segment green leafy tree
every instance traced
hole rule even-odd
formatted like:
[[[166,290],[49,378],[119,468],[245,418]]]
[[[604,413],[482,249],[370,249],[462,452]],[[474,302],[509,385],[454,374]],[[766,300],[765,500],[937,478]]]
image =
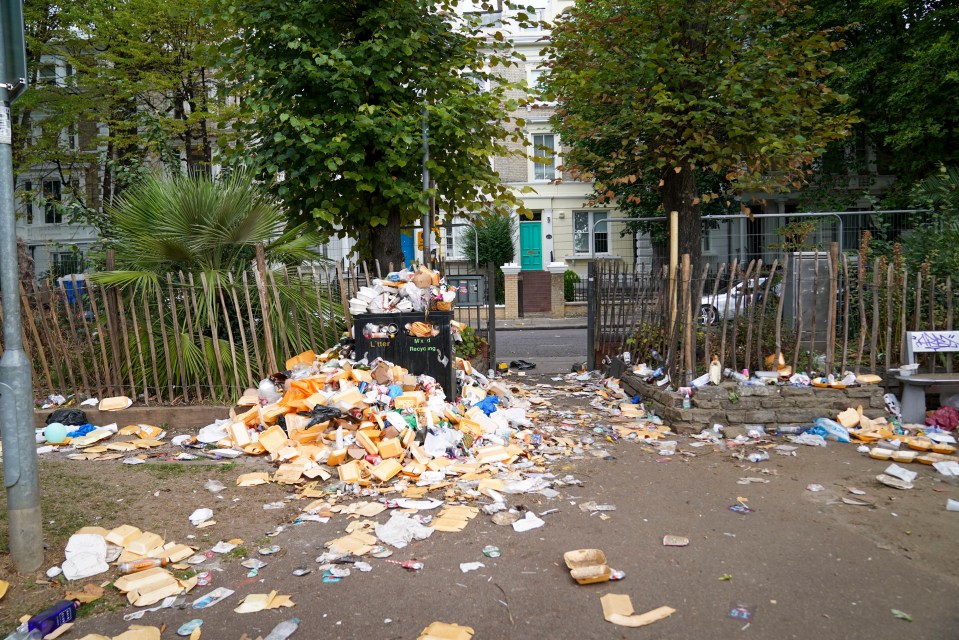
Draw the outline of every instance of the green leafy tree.
[[[486,217],[471,224],[460,235],[460,242],[466,257],[470,262],[485,265],[491,262],[495,265],[495,299],[497,304],[502,304],[505,300],[505,278],[500,267],[514,260],[516,236],[518,232],[516,218],[509,214],[499,214]]]
[[[956,249],[959,245],[959,168],[942,165],[936,172],[914,185],[912,191],[913,205],[931,209],[932,213],[930,222],[906,234],[903,240],[903,252],[908,267],[913,271],[927,264],[930,273],[943,281],[950,276],[955,280],[959,271],[959,253]]]
[[[215,86],[213,68],[218,59],[210,44],[222,39],[229,23],[204,20],[213,0],[184,0],[176,2],[157,0],[91,0],[81,3],[57,3],[29,0],[24,4],[26,45],[31,87],[14,105],[14,157],[20,198],[41,202],[46,198],[41,187],[43,179],[57,179],[62,183],[66,217],[99,227],[106,222],[102,205],[145,174],[147,166],[159,164],[169,171],[209,171],[228,132],[221,126],[231,115]]]
[[[828,83],[835,91],[850,95],[846,109],[854,109],[861,117],[855,148],[835,151],[841,169],[851,164],[858,173],[896,174],[898,179],[890,205],[908,205],[911,185],[934,172],[938,163],[954,166],[959,162],[959,113],[955,108],[959,98],[959,4],[951,0],[815,0],[809,3],[815,10],[801,16],[800,27],[817,29],[836,24],[849,25],[843,36],[846,45],[832,58],[846,70],[845,74],[831,78]],[[875,166],[863,155],[868,147],[875,151]]]
[[[290,264],[323,259],[314,249],[326,239],[303,224],[287,229],[284,212],[247,173],[236,171],[218,180],[202,174],[186,175],[149,176],[119,195],[114,206],[109,207],[111,235],[106,238],[106,248],[114,251],[116,269],[92,277],[110,285],[142,287],[162,284],[162,276],[169,272],[205,273],[209,280],[216,282],[249,269],[255,256],[256,244],[263,244],[268,262]]]
[[[313,220],[318,226],[357,238],[362,255],[401,264],[400,231],[428,212],[430,196],[436,200],[441,224],[453,214],[475,217],[523,209],[514,192],[500,181],[488,159],[522,153],[506,143],[522,140],[522,120],[507,117],[519,105],[506,94],[513,86],[486,70],[516,64],[499,34],[487,39],[477,23],[455,16],[456,0],[433,2],[418,0],[356,2],[352,0],[301,0],[279,3],[269,0],[222,0],[223,13],[239,27],[223,48],[224,62],[246,109],[237,125],[249,143],[235,147],[239,158],[250,161],[267,178],[283,174],[274,189],[297,221]],[[429,129],[429,170],[435,186],[423,193],[421,172],[424,111]]]
[[[465,255],[469,261],[483,265],[493,262],[497,267],[512,261],[515,256],[515,241],[517,233],[517,226],[516,219],[510,215],[493,215],[467,226],[461,234],[459,240]]]
[[[809,166],[829,143],[847,136],[853,118],[830,107],[846,99],[825,84],[839,70],[829,55],[841,45],[829,30],[808,31],[792,26],[788,19],[803,9],[792,0],[701,0],[693,3],[676,0],[637,0],[627,3],[610,0],[579,0],[556,24],[548,50],[550,70],[546,82],[559,104],[554,124],[564,141],[566,166],[576,175],[595,180],[597,202],[610,202],[617,196],[613,186],[652,180],[664,212],[679,211],[681,249],[698,265],[701,252],[701,206],[724,195],[704,190],[697,177],[697,169],[724,177],[736,192],[746,195],[800,187]]]

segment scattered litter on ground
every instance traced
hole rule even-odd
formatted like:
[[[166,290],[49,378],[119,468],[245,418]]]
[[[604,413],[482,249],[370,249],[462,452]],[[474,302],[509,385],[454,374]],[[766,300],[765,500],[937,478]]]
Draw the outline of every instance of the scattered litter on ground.
[[[614,594],[607,594],[601,598],[604,617],[607,621],[620,626],[633,627],[642,627],[664,619],[675,613],[675,609],[665,606],[649,611],[643,614],[635,614],[631,600],[628,595]]]

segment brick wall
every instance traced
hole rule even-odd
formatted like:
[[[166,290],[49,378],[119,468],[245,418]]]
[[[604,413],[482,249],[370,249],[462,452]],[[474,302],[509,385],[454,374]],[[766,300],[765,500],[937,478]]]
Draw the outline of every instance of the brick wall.
[[[767,427],[794,426],[811,427],[815,418],[824,417],[834,419],[840,411],[862,405],[866,417],[880,417],[886,415],[883,397],[884,388],[877,385],[867,385],[842,389],[829,389],[768,386],[760,387],[740,386],[731,382],[695,389],[691,401],[692,409],[682,410],[682,397],[678,394],[644,382],[633,374],[627,372],[621,379],[621,384],[628,394],[640,396],[655,413],[663,418],[664,423],[680,433],[699,432],[717,423],[726,426],[739,426],[757,424]],[[731,392],[735,394],[736,400],[730,398]]]
[[[531,312],[551,312],[551,274],[547,271],[523,270],[522,275],[523,281],[521,302],[524,313]]]

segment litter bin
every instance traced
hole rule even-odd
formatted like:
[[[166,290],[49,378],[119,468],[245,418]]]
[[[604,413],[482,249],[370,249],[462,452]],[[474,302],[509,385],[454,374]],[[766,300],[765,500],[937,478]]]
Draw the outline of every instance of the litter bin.
[[[456,391],[451,329],[452,311],[432,311],[427,314],[421,313],[403,313],[359,314],[354,316],[353,333],[355,341],[355,350],[357,359],[366,358],[371,361],[379,357],[405,368],[413,375],[427,375],[433,377],[443,388],[449,400],[455,398]],[[438,333],[431,337],[418,337],[410,335],[406,327],[413,322],[429,322]]]
[[[85,274],[75,274],[61,277],[57,279],[58,284],[62,284],[64,290],[66,294],[67,304],[74,305],[80,303],[85,292]]]

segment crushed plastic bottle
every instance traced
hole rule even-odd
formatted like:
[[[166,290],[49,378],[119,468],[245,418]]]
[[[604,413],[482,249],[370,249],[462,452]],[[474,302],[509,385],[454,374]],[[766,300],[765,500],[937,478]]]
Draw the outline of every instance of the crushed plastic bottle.
[[[125,575],[167,565],[170,559],[166,558],[144,558],[138,560],[122,563],[118,566],[118,570],[121,575]]]
[[[295,617],[282,622],[275,626],[271,632],[263,640],[286,640],[296,632],[300,623],[300,619]]]

